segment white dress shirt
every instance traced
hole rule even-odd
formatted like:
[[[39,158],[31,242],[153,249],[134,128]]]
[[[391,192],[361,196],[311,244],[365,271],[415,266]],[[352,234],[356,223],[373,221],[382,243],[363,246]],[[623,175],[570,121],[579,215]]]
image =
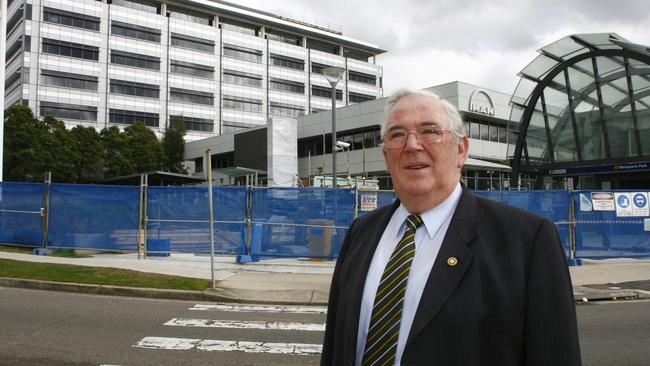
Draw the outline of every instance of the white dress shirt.
[[[458,203],[462,190],[460,182],[449,197],[437,206],[421,214],[424,223],[415,233],[415,245],[416,249],[407,282],[395,361],[395,365],[400,365],[400,361],[422,293],[448,228],[452,216]],[[405,220],[410,214],[402,204],[393,214],[379,242],[368,271],[363,294],[360,315],[356,351],[356,365],[361,366],[368,330],[376,293],[384,270],[394,249],[405,232]]]

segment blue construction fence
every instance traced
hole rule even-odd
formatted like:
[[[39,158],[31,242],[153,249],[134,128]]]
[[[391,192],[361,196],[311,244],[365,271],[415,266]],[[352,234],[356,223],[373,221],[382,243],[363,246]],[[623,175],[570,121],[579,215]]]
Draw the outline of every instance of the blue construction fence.
[[[175,187],[152,187],[24,183],[2,182],[0,186],[0,243],[36,247],[84,249],[142,253],[149,255],[167,255],[172,252],[209,253],[211,248],[209,211],[207,186]],[[336,258],[348,227],[355,217],[365,214],[375,208],[390,204],[396,199],[393,191],[359,191],[355,189],[226,187],[213,187],[213,218],[214,252],[219,254],[248,255],[256,257],[293,257]],[[556,224],[567,255],[580,258],[649,257],[650,251],[650,215],[648,211],[648,192],[614,191],[576,191],[546,190],[542,191],[473,191],[477,195],[532,211],[549,218]]]

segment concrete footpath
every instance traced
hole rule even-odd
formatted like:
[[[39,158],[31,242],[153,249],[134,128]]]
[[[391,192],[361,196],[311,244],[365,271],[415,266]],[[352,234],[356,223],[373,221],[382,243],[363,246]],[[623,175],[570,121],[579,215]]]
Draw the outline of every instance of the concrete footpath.
[[[317,261],[304,258],[292,259],[264,259],[259,262],[236,264],[234,256],[215,256],[215,288],[204,291],[177,291],[63,283],[6,278],[0,277],[0,286],[112,295],[205,301],[308,305],[326,305],[331,278],[334,268],[335,261]],[[570,267],[576,301],[585,301],[650,298],[650,259],[609,259],[605,260],[583,260],[583,266]],[[121,268],[145,272],[210,279],[210,257],[190,254],[173,254],[168,257],[149,257],[145,259],[138,259],[136,254],[97,254],[84,258],[71,258],[0,252],[0,258],[36,262],[70,264],[86,266]]]

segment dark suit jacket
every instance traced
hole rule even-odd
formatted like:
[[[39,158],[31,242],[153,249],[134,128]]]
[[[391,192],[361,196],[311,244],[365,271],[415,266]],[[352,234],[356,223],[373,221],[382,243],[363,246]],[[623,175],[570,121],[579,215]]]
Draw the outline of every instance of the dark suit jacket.
[[[401,360],[401,365],[496,365],[533,365],[556,366],[581,364],[572,288],[563,250],[554,224],[549,220],[526,211],[478,197],[464,189],[423,292]],[[337,261],[331,287],[321,365],[354,365],[361,300],[367,272],[377,245],[399,201],[391,206],[385,206],[355,220],[348,231]],[[459,261],[453,267],[447,263],[451,256]]]

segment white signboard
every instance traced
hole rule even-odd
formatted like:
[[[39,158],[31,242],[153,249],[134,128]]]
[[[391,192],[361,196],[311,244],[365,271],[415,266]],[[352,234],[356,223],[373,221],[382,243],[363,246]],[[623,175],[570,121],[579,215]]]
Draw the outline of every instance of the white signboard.
[[[648,192],[630,192],[631,197],[632,209],[634,216],[650,216],[650,211],[648,201]]]
[[[616,210],[615,205],[614,198],[614,193],[610,192],[591,192],[591,198],[592,202],[594,211],[612,211]]]
[[[631,193],[624,192],[626,193],[615,193],[616,213],[617,217],[627,217],[634,216],[633,212],[632,203]]]
[[[593,210],[593,206],[591,201],[586,194],[582,193],[581,192],[579,196],[580,198],[579,203],[580,211],[591,211]]]

